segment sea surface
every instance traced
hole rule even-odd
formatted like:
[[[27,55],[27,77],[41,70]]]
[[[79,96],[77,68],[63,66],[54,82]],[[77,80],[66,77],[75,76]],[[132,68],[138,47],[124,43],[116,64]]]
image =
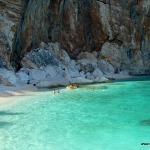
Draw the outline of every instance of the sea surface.
[[[122,81],[107,83],[84,85],[80,86],[80,88],[75,90],[59,89],[59,93],[53,94],[53,90],[42,90],[29,95],[20,96],[14,97],[14,101],[8,104],[0,105],[0,150],[150,150],[150,80],[138,80],[140,79],[132,81]]]

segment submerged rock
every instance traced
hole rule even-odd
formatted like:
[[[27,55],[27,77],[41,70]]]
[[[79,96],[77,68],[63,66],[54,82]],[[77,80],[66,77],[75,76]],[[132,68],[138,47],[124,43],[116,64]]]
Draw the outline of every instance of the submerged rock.
[[[77,84],[73,83],[69,85],[65,88],[68,89],[77,89],[79,86]]]
[[[144,120],[140,121],[140,125],[145,126],[150,126],[150,119],[146,119],[148,120]]]

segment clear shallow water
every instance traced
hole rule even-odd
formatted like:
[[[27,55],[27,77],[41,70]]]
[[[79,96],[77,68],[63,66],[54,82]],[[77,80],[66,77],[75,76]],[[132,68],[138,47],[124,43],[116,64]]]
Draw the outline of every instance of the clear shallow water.
[[[88,85],[76,90],[67,90],[65,89],[61,90],[59,94],[52,94],[52,92],[48,91],[39,92],[32,95],[16,97],[20,101],[14,101],[13,103],[0,106],[0,150],[150,150],[150,146],[144,146],[140,143],[150,143],[150,80],[146,81],[139,81],[117,82],[112,83]]]

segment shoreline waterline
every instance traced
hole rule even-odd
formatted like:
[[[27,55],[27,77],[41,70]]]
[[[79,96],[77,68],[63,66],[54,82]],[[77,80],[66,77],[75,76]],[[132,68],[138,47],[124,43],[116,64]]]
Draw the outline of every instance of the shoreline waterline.
[[[1,85],[0,86],[0,105],[11,103],[15,98],[19,96],[23,96],[33,94],[36,92],[49,91],[53,94],[54,89],[55,89],[58,90],[56,89],[62,90],[60,89],[64,89],[66,88],[65,84],[64,86],[60,86],[60,85],[48,88],[47,87],[43,88],[38,88],[32,85],[25,85],[21,87],[12,87]],[[112,83],[117,82],[134,81],[141,81],[150,80],[150,76],[130,76],[126,78],[121,78],[113,80],[110,80],[102,82],[98,82],[84,83],[77,83],[80,87],[78,88],[83,88],[83,86],[87,87],[91,85]]]

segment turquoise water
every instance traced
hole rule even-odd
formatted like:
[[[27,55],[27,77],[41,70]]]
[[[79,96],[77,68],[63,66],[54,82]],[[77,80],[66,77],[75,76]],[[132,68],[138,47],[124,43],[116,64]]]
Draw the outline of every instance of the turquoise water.
[[[0,150],[150,150],[150,145],[148,146],[141,145],[141,143],[150,143],[150,80],[145,81],[137,81],[119,82],[82,86],[82,88],[74,90],[61,89],[59,94],[54,94],[50,91],[46,91],[36,92],[31,95],[21,96],[15,97],[15,101],[10,104],[7,104],[0,106]]]

